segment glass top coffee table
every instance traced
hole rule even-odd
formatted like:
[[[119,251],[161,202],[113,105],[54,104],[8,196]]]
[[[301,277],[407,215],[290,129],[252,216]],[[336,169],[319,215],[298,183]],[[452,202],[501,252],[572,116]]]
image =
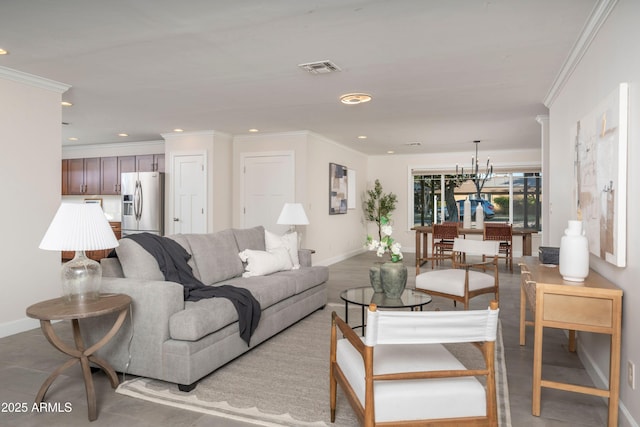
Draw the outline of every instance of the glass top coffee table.
[[[345,321],[348,325],[349,319],[349,304],[354,304],[361,307],[361,324],[352,328],[355,329],[361,329],[363,336],[365,329],[365,310],[370,304],[375,303],[379,308],[392,309],[403,309],[418,310],[422,311],[424,306],[430,303],[433,299],[428,294],[410,289],[405,289],[399,298],[389,298],[382,292],[375,292],[371,286],[365,286],[363,287],[351,288],[344,291],[340,294],[340,298],[345,302]]]

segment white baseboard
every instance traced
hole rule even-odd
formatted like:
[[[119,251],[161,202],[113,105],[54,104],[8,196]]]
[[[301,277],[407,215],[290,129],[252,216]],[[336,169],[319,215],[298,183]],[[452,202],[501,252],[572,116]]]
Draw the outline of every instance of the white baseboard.
[[[0,338],[2,338],[19,333],[38,328],[41,326],[38,320],[25,317],[25,318],[0,324]]]
[[[581,344],[581,340],[578,340],[578,355],[585,369],[596,387],[604,389],[608,388],[608,377],[600,368],[585,347]],[[619,402],[619,427],[640,427],[622,401],[621,399]],[[626,384],[625,380],[626,376],[622,373],[620,387],[624,387]],[[608,398],[603,398],[604,402],[608,404]]]
[[[366,252],[366,248],[359,248],[350,252],[333,257],[318,261],[313,263],[313,265],[328,266],[347,259],[356,255]]]

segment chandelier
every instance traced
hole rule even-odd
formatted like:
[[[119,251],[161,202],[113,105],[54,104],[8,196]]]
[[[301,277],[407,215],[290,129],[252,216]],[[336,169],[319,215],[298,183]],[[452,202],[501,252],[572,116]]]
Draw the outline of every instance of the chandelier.
[[[466,173],[464,167],[460,168],[456,164],[456,179],[455,177],[456,186],[459,186],[469,181],[473,184],[477,198],[480,199],[480,195],[487,180],[490,179],[493,174],[493,164],[490,163],[490,159],[488,156],[484,170],[480,170],[478,154],[478,146],[481,140],[474,140],[475,148],[475,156],[472,156],[471,163],[471,170]]]

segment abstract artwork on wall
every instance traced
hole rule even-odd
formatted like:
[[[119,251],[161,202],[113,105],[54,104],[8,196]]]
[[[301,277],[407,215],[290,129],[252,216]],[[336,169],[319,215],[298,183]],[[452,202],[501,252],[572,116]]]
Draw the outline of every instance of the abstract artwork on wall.
[[[619,87],[614,91],[586,116],[576,123],[576,128],[571,132],[575,142],[576,159],[575,163],[577,219],[582,219],[589,242],[589,248],[591,253],[621,268],[626,265],[626,214],[627,168],[628,106],[628,83],[621,83]]]
[[[330,163],[329,196],[329,215],[340,214],[347,214],[347,209],[348,180],[347,167],[333,163]]]

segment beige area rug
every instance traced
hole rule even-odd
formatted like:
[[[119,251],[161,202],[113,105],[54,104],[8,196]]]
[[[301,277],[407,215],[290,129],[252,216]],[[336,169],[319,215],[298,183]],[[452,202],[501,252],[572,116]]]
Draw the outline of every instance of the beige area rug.
[[[328,367],[329,359],[330,315],[333,310],[342,315],[345,306],[329,304],[324,310],[316,312],[201,380],[195,389],[188,393],[180,392],[175,384],[144,378],[136,378],[122,383],[116,391],[121,394],[161,404],[242,421],[263,426],[358,426],[357,418],[339,388],[338,405],[335,424],[330,424]],[[496,376],[500,427],[511,427],[506,371],[501,333],[499,333],[496,349]],[[480,352],[466,345],[470,352],[454,347],[449,349],[466,365],[474,366],[474,360],[481,359]],[[359,319],[359,310],[353,313],[353,319]]]

